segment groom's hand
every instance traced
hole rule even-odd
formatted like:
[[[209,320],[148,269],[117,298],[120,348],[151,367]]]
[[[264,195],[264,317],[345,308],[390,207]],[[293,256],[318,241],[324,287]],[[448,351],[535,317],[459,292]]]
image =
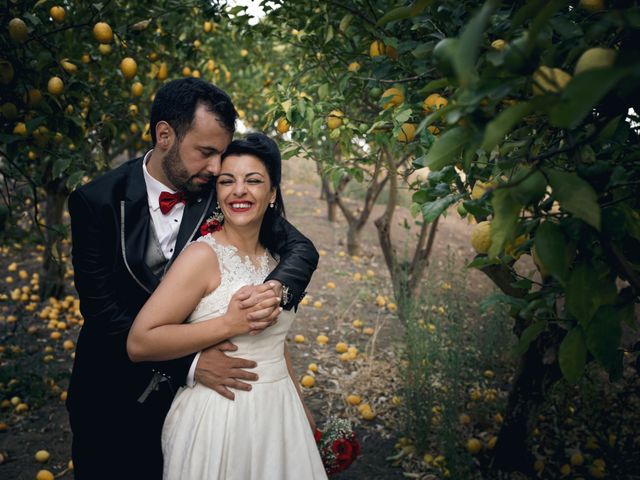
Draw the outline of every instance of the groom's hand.
[[[237,350],[237,347],[229,341],[224,341],[201,352],[197,363],[194,377],[196,381],[215,391],[221,395],[231,400],[235,400],[235,395],[229,388],[247,391],[251,390],[251,385],[240,380],[255,381],[259,378],[255,373],[247,372],[245,369],[255,368],[257,366],[255,362],[235,357],[228,356],[223,352]]]
[[[282,287],[278,282],[271,281],[260,285],[256,285],[244,286],[234,294],[234,299],[240,301],[239,307],[247,310],[247,319],[250,321],[251,335],[256,335],[276,322],[278,316],[282,309],[279,307]]]

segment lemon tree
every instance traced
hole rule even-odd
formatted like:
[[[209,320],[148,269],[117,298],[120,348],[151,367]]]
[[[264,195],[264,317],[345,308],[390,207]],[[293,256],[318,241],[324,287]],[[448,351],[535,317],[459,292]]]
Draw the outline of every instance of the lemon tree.
[[[509,303],[520,342],[516,350],[522,361],[511,392],[505,421],[495,449],[496,466],[517,470],[531,464],[526,456],[525,439],[530,436],[529,421],[550,385],[562,377],[572,383],[581,378],[588,363],[595,360],[614,379],[620,377],[622,366],[622,328],[635,325],[634,310],[640,291],[640,262],[637,254],[640,238],[640,213],[637,157],[639,153],[637,73],[640,60],[632,47],[639,28],[637,7],[598,8],[569,7],[567,2],[532,1],[514,9],[498,2],[479,3],[460,31],[434,44],[422,43],[451,93],[449,104],[425,117],[417,130],[427,128],[442,119],[449,127],[416,163],[432,170],[429,182],[415,196],[424,213],[443,213],[442,208],[462,200],[460,211],[480,222],[470,240],[480,255],[469,265],[483,270],[504,293],[493,300]],[[530,272],[516,260],[534,252],[539,271]],[[554,352],[555,361],[548,362],[549,352]]]
[[[8,235],[31,238],[45,244],[43,287],[43,296],[58,295],[63,291],[62,250],[60,243],[66,234],[63,218],[65,198],[73,188],[112,166],[149,148],[151,139],[147,126],[152,95],[165,81],[181,77],[186,67],[192,76],[200,76],[228,88],[233,80],[226,61],[241,57],[232,32],[220,26],[230,12],[201,2],[154,2],[153,6],[124,1],[72,4],[28,1],[11,3],[0,31],[0,41],[3,47],[0,56],[0,160],[6,188],[4,212]],[[29,221],[16,222],[23,212],[29,215]],[[247,97],[254,91],[247,88]]]

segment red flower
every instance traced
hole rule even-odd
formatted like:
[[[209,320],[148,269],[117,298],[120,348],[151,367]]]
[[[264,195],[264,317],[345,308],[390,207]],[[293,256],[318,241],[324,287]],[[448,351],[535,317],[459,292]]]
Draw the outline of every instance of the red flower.
[[[347,462],[351,463],[354,457],[352,456],[353,448],[351,444],[348,440],[344,439],[339,439],[333,442],[332,448],[335,454],[337,459],[340,463]]]
[[[322,437],[322,432],[318,429],[316,428],[314,432],[314,438],[317,444],[318,443],[319,443]]]
[[[202,223],[200,227],[200,233],[202,236],[221,230],[222,226],[219,221],[218,221],[214,219],[209,219]]]

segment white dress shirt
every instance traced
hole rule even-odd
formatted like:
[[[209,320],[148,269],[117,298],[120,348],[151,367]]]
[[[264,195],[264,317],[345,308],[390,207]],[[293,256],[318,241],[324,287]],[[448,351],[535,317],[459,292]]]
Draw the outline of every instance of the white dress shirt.
[[[179,201],[167,214],[163,214],[160,209],[159,202],[159,196],[164,190],[174,194],[176,192],[156,179],[149,173],[146,165],[152,152],[152,150],[145,155],[143,162],[143,172],[147,193],[150,216],[157,234],[161,249],[166,259],[169,260],[173,255],[181,221],[185,210],[185,204]],[[197,353],[193,361],[189,370],[186,382],[187,386],[193,387],[195,383],[195,370],[200,354],[201,353]]]

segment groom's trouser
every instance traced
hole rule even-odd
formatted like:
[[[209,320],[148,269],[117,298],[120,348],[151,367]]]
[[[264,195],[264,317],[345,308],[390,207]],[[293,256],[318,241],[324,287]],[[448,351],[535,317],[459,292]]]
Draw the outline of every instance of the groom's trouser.
[[[70,421],[73,434],[72,455],[74,466],[74,475],[76,480],[157,480],[162,480],[161,430],[165,414],[150,405],[143,405],[135,402],[128,405],[118,404],[103,404],[89,412],[83,411],[70,415]]]

